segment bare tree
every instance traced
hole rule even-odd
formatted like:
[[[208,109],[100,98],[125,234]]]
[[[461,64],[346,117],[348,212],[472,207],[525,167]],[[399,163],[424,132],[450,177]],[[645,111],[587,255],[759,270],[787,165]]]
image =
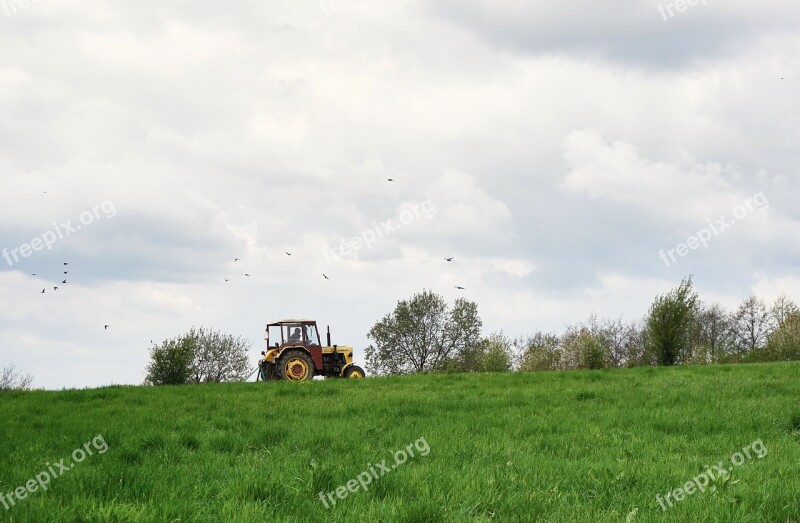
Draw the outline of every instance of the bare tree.
[[[32,374],[22,374],[16,370],[15,366],[12,364],[3,368],[2,374],[0,377],[0,392],[14,390],[26,390],[30,388],[34,379]]]
[[[738,355],[743,356],[750,352],[763,348],[773,327],[772,317],[764,301],[757,297],[750,295],[740,306],[734,316],[734,330]]]

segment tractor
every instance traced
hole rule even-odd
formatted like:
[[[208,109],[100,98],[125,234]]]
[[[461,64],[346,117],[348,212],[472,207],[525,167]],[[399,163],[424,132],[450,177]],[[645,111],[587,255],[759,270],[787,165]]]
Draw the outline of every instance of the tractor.
[[[315,376],[353,378],[364,378],[366,372],[360,367],[353,364],[353,348],[348,346],[331,345],[330,327],[327,328],[327,346],[321,346],[316,320],[282,320],[267,325],[265,336],[267,343],[267,350],[261,352],[263,357],[259,362],[258,381],[284,380],[295,381],[311,380]],[[270,345],[271,339],[275,345]]]

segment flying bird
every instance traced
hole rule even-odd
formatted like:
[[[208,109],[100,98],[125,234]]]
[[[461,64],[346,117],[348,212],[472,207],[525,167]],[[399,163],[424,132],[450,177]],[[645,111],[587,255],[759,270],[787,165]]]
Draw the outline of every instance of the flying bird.
[[[323,273],[324,278],[327,280],[329,280],[329,277],[325,274]]]
[[[108,330],[109,326],[110,325],[104,325],[104,330]]]
[[[245,274],[246,277],[250,277],[250,275],[246,273]]]
[[[465,288],[460,286],[455,286],[456,289],[461,290],[465,290]]]
[[[389,183],[390,182],[391,182],[395,181],[391,178],[388,178]]]
[[[287,254],[285,255],[292,256],[292,253],[289,253],[288,251],[284,253]]]
[[[41,292],[41,293],[45,293],[45,289],[44,288]]]
[[[64,262],[63,265],[66,266],[69,264],[66,262]]]
[[[36,276],[36,273],[33,273],[32,276]]]
[[[227,282],[230,280],[227,278],[223,279]]]
[[[64,271],[63,274],[66,275],[68,274],[68,271]]]
[[[67,281],[65,278],[62,282],[62,284],[66,284],[67,282]]]
[[[234,263],[240,261],[240,260],[239,258],[235,258],[234,261]]]
[[[57,287],[54,287],[54,290],[57,290],[55,291],[59,290],[59,287],[55,286]]]
[[[450,258],[445,258],[444,257],[445,261],[450,262],[455,258],[453,257],[448,257]]]

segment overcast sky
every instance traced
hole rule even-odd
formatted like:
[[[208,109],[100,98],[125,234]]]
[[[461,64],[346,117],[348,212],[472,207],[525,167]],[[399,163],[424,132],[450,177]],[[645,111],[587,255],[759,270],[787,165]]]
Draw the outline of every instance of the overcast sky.
[[[733,308],[751,292],[771,300],[783,291],[800,299],[800,172],[800,4],[795,0],[700,0],[693,6],[645,1],[332,0],[246,1],[0,0],[0,249],[0,367],[10,363],[35,376],[35,387],[56,388],[142,382],[150,344],[205,325],[252,340],[253,365],[263,347],[263,324],[284,317],[310,317],[332,327],[334,343],[353,345],[361,362],[369,328],[400,301],[428,288],[451,300],[461,296],[477,302],[486,333],[501,329],[511,337],[554,329],[596,313],[602,317],[641,318],[654,297],[693,273],[702,298]]]

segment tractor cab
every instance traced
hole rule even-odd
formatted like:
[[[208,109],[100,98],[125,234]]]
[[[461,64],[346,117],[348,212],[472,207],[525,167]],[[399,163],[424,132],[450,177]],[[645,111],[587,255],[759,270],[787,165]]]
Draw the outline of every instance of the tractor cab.
[[[268,348],[283,348],[289,346],[300,345],[306,347],[320,347],[320,340],[316,322],[308,320],[288,320],[268,325],[265,335]]]
[[[327,345],[322,347],[316,322],[312,320],[282,320],[267,325],[265,335],[267,350],[262,352],[263,359],[259,363],[259,380],[285,379],[292,381],[300,381],[311,380],[314,376],[359,378],[366,376],[363,369],[353,364],[353,348],[348,346],[331,345],[329,327],[327,331]]]

